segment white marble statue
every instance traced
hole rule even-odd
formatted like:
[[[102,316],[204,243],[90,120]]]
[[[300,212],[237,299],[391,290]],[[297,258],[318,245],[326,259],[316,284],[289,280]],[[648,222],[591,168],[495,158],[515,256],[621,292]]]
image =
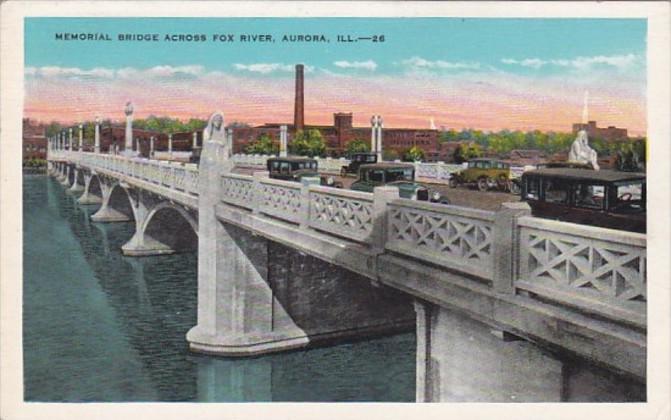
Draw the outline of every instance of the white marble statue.
[[[590,163],[595,170],[599,170],[599,166],[597,160],[597,152],[589,146],[587,132],[584,130],[580,130],[571,146],[568,157],[569,162]]]
[[[223,162],[229,160],[231,155],[232,145],[229,144],[224,125],[224,117],[223,112],[217,111],[211,115],[207,125],[203,132],[203,151],[208,157],[210,159],[216,162]]]

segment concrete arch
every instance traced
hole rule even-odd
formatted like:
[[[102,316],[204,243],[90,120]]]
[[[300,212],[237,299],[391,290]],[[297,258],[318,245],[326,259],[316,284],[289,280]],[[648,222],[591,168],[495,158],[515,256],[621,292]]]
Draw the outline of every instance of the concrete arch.
[[[127,188],[118,183],[114,183],[110,188],[108,202],[108,206],[121,213],[127,216],[128,221],[137,220],[137,214],[136,216],[134,201]]]
[[[137,220],[137,216],[132,198],[126,188],[120,185],[118,181],[113,180],[103,177],[99,179],[102,195],[102,200],[100,209],[95,214],[91,216],[91,220],[95,222],[125,222]]]
[[[196,216],[183,207],[151,192],[123,184],[119,187],[124,188],[132,208],[136,228],[133,236],[127,243],[122,246],[122,252],[128,256],[143,256],[169,254],[177,252],[196,250],[198,245],[198,222]],[[115,198],[118,204],[121,194],[115,186],[111,186],[110,198]]]
[[[90,194],[102,196],[102,184],[100,178],[96,173],[92,173],[91,176],[89,183],[88,189],[88,193]]]
[[[69,191],[76,193],[84,191],[86,182],[85,178],[84,169],[77,166],[73,166],[72,171],[72,182]]]
[[[193,230],[194,233],[197,237],[198,233],[198,223],[196,219],[187,211],[182,207],[174,204],[168,201],[163,201],[151,209],[147,215],[145,220],[141,227],[142,230],[146,232],[150,224],[154,219],[155,215],[162,210],[167,209],[171,209],[177,211],[186,220]]]
[[[101,181],[97,174],[93,172],[89,171],[83,171],[84,183],[83,193],[78,200],[78,204],[87,205],[101,204],[103,196],[103,189]]]

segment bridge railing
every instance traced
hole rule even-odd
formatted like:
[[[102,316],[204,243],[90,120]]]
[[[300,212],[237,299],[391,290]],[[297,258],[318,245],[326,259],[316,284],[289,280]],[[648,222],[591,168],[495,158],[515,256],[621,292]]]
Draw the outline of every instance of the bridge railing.
[[[491,279],[494,273],[493,238],[494,223],[496,214],[492,212],[453,206],[447,206],[404,199],[398,199],[388,204],[386,249],[437,265],[479,276],[485,279]]]
[[[308,229],[409,258],[432,267],[440,267],[465,274],[481,284],[486,284],[498,293],[518,294],[591,313],[644,328],[646,320],[646,248],[645,235],[522,216],[529,211],[515,202],[495,212],[404,199],[374,194],[270,179],[266,177],[228,174],[222,177],[222,201],[267,216],[297,225],[299,229]]]
[[[199,187],[198,182],[199,178],[197,165],[153,160],[142,158],[129,158],[123,156],[85,152],[69,151],[52,151],[48,159],[62,159],[94,169],[111,172],[145,181],[196,196],[198,195]]]
[[[642,234],[599,228],[530,217],[519,218],[517,226],[519,242],[519,273],[514,283],[517,290],[523,290],[547,299],[640,326],[645,328],[647,295],[646,280],[646,236]]]

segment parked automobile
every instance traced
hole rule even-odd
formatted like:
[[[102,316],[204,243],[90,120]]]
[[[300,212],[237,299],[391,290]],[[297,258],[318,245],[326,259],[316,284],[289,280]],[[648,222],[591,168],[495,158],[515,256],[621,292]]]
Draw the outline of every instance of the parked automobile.
[[[355,175],[359,173],[359,167],[363,164],[370,164],[377,163],[377,153],[355,153],[351,155],[349,165],[342,166],[341,171],[341,176],[346,176],[349,174],[355,174]]]
[[[410,164],[394,163],[376,163],[374,164],[364,164],[360,166],[358,180],[353,183],[350,188],[354,190],[369,192],[373,192],[375,187],[389,185],[398,187],[400,197],[421,201],[440,202],[438,203],[449,204],[448,198],[442,195],[437,191],[432,191],[424,185],[415,182],[415,170],[414,165]]]
[[[481,191],[486,191],[490,189],[497,189],[503,191],[508,191],[517,194],[519,193],[519,183],[513,181],[509,163],[494,159],[482,158],[477,158],[469,161],[466,169],[452,173],[449,182],[450,187],[455,188],[460,185],[476,186]]]
[[[267,160],[267,167],[270,178],[300,182],[304,178],[320,178],[320,185],[329,186],[337,188],[343,188],[342,182],[337,181],[331,176],[323,176],[318,173],[318,164],[315,159],[294,157],[282,157],[280,158],[271,158]]]
[[[622,172],[607,170],[597,170],[574,168],[545,168],[525,172],[522,177],[522,200],[528,202],[534,216],[570,222],[636,232],[646,232],[646,177],[644,173]]]

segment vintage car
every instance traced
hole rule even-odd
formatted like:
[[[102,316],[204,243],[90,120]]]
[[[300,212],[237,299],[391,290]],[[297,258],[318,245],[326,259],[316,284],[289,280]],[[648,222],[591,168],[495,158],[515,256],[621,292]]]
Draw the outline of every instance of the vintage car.
[[[466,169],[452,173],[449,182],[450,187],[455,188],[460,185],[476,186],[481,191],[486,191],[493,188],[514,193],[519,193],[519,183],[513,181],[509,164],[500,160],[484,158],[477,158],[469,161]]]
[[[352,174],[356,175],[359,171],[359,167],[363,164],[370,164],[377,163],[377,153],[355,153],[351,155],[349,165],[346,165],[341,168],[341,176],[347,176],[348,174]]]
[[[294,157],[281,157],[279,158],[271,158],[267,160],[267,167],[270,178],[277,179],[301,182],[303,178],[318,178],[320,185],[342,188],[343,186],[341,182],[337,181],[331,176],[323,176],[318,173],[318,164],[315,159]]]
[[[609,170],[598,170],[571,168],[546,168],[524,172],[522,178],[522,200],[528,202],[534,216],[576,223],[636,232],[646,232],[646,177],[644,173],[621,172]]]
[[[394,163],[377,163],[375,164],[365,164],[360,166],[358,180],[353,183],[350,188],[354,190],[369,192],[373,192],[375,187],[389,185],[398,187],[400,197],[421,201],[428,201],[449,204],[449,200],[436,191],[431,191],[425,186],[415,182],[415,170],[414,165],[410,164]]]

